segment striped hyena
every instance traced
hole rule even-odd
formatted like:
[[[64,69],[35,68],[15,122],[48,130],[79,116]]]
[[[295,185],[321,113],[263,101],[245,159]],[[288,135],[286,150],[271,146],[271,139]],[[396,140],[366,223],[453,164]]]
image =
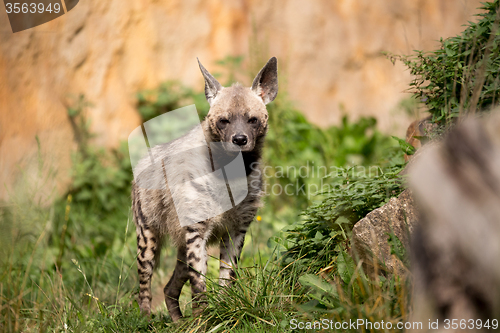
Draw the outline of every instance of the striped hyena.
[[[234,264],[238,261],[247,229],[255,216],[263,193],[261,174],[259,167],[264,140],[268,127],[268,113],[265,105],[274,100],[278,92],[277,59],[273,56],[260,71],[249,89],[238,84],[225,88],[199,63],[200,68],[205,80],[205,94],[210,107],[207,117],[199,126],[176,140],[150,148],[149,156],[162,163],[157,167],[149,157],[141,159],[134,169],[135,178],[132,187],[132,205],[137,234],[138,252],[137,259],[140,285],[139,302],[141,310],[149,315],[151,304],[151,279],[153,270],[158,263],[161,246],[167,235],[178,250],[176,267],[170,280],[164,288],[165,301],[171,317],[175,321],[182,317],[178,301],[183,285],[189,280],[192,288],[193,314],[198,316],[204,302],[203,292],[206,291],[205,276],[207,269],[207,246],[216,243],[220,243],[220,265],[219,282],[222,286],[235,277]],[[188,224],[180,222],[180,215],[191,217],[193,213],[211,209],[207,204],[207,197],[234,190],[222,182],[223,188],[194,184],[193,180],[204,175],[197,172],[202,166],[214,170],[213,148],[210,154],[210,143],[230,143],[224,150],[241,152],[244,164],[243,175],[246,196],[241,197],[241,202],[232,201],[232,208],[214,217]],[[174,184],[182,184],[172,196]],[[170,171],[168,178],[165,172],[166,168]],[[177,152],[185,152],[179,157]]]

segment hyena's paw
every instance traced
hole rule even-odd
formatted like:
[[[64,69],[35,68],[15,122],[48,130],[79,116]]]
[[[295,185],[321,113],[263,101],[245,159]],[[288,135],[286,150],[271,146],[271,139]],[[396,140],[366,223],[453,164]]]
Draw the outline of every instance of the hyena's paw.
[[[151,305],[149,301],[150,300],[143,300],[143,301],[139,303],[139,305],[141,312],[144,316],[148,316],[148,318],[151,314]]]

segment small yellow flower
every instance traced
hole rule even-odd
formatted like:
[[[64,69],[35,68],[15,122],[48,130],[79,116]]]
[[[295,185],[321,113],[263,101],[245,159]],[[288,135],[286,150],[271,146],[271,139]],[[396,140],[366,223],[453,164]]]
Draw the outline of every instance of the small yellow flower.
[[[259,214],[256,218],[256,220],[260,222],[262,219],[262,218]]]
[[[98,298],[88,293],[85,294],[85,295],[90,297],[96,300],[100,300]]]

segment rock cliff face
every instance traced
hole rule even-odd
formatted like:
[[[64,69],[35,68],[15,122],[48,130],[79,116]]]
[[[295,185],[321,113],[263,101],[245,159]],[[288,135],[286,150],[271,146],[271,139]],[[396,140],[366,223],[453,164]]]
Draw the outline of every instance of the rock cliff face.
[[[324,0],[320,1],[208,0],[137,1],[125,0],[82,0],[73,10],[49,23],[12,35],[5,10],[0,10],[0,200],[8,198],[6,188],[11,189],[20,179],[19,167],[26,170],[25,176],[36,176],[37,136],[47,165],[52,165],[59,174],[53,182],[63,189],[70,161],[70,152],[74,147],[73,138],[63,101],[70,95],[84,94],[94,105],[89,111],[93,130],[98,133],[97,143],[112,146],[123,140],[138,123],[139,119],[134,109],[136,91],[156,86],[166,79],[178,79],[187,84],[201,89],[203,82],[195,60],[198,56],[211,71],[215,61],[229,55],[245,55],[251,67],[273,55],[279,58],[282,91],[286,89],[311,121],[323,125],[336,123],[343,109],[354,116],[373,115],[378,118],[383,129],[391,131],[395,121],[391,113],[404,94],[411,77],[401,64],[394,66],[379,52],[409,53],[414,49],[431,49],[437,46],[437,38],[457,34],[479,5],[480,0],[417,0],[411,1],[389,0]]]

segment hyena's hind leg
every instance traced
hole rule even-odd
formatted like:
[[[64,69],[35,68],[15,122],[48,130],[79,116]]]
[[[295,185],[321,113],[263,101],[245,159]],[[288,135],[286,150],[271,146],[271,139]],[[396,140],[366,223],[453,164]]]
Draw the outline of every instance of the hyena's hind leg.
[[[182,314],[180,310],[179,303],[179,298],[183,287],[189,278],[188,271],[188,267],[186,263],[186,248],[179,248],[178,250],[176,266],[172,276],[167,284],[164,289],[165,301],[170,316],[174,322],[182,318]]]
[[[141,310],[145,313],[149,315],[151,311],[151,303],[152,299],[151,288],[151,278],[161,249],[159,237],[149,228],[137,222],[136,230],[137,232],[137,241],[138,249],[137,262],[138,268],[140,289],[139,290],[139,305]]]

